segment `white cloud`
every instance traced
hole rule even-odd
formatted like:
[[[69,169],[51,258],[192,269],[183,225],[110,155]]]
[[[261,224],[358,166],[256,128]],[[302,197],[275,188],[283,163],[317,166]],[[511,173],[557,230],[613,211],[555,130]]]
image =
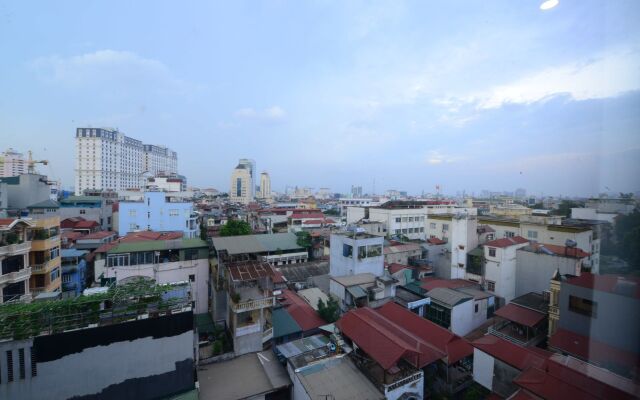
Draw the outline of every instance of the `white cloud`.
[[[129,51],[120,51],[107,49],[69,57],[52,56],[39,58],[33,61],[30,65],[41,80],[49,83],[65,85],[69,87],[86,89],[92,87],[106,87],[110,89],[118,88],[137,87],[148,85],[158,90],[182,90],[190,88],[186,83],[173,77],[168,67],[160,61],[143,57]]]
[[[483,109],[498,108],[508,103],[523,104],[528,104],[540,101],[561,94],[567,94],[576,100],[596,99],[616,96],[625,92],[640,89],[640,58],[637,52],[616,50],[607,53],[594,60],[585,60],[569,64],[548,68],[507,84],[494,87],[489,90],[460,98],[462,102],[471,102],[476,103],[478,108]]]
[[[234,115],[236,118],[257,120],[278,121],[284,120],[286,117],[286,113],[284,109],[276,105],[263,109],[243,108],[235,112]]]
[[[433,150],[429,151],[426,157],[426,163],[433,165],[437,165],[445,163],[451,163],[463,160],[465,158],[461,156],[456,156],[442,153],[440,150]]]

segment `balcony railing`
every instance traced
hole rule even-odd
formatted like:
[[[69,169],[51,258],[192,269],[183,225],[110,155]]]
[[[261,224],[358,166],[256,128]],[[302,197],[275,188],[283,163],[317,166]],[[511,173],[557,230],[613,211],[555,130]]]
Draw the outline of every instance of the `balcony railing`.
[[[235,337],[238,337],[250,334],[261,332],[262,328],[259,322],[254,324],[235,328]]]
[[[39,273],[44,272],[50,268],[51,266],[51,260],[50,260],[40,264],[32,264],[31,267],[33,273]]]
[[[13,244],[2,246],[0,246],[0,256],[11,255],[17,253],[29,251],[31,248],[31,243],[32,242],[28,241],[26,242],[17,244]]]
[[[12,283],[29,278],[31,274],[31,269],[29,266],[18,271],[9,273],[8,274],[0,275],[0,284],[8,283]]]
[[[273,328],[269,328],[263,332],[263,336],[262,341],[263,344],[267,342],[273,338]]]
[[[246,301],[248,302],[231,303],[232,311],[237,313],[250,311],[265,308],[273,307],[275,304],[275,297],[266,298],[257,300]]]

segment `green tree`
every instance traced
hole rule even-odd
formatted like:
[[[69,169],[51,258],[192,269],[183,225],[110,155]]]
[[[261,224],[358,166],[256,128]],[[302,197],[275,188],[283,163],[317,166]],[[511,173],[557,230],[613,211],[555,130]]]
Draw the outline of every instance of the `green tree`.
[[[578,208],[582,206],[582,205],[577,202],[570,200],[562,200],[558,207],[558,209],[553,211],[553,215],[558,215],[566,217],[570,217],[571,213],[571,208]]]
[[[330,296],[328,300],[325,305],[325,303],[322,299],[318,299],[318,313],[322,319],[328,323],[332,323],[338,320],[340,315],[340,312],[337,300],[331,297]]]
[[[309,254],[310,257],[311,255],[312,239],[310,233],[306,231],[301,231],[296,233],[297,238],[296,241],[297,245],[306,249]]]
[[[230,219],[220,230],[220,236],[231,236],[246,235],[251,234],[251,229],[248,223],[244,221]]]

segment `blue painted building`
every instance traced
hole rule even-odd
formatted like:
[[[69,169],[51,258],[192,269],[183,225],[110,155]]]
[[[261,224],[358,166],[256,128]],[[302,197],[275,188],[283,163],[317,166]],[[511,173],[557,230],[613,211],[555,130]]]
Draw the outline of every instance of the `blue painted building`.
[[[196,213],[194,211],[193,203],[189,202],[176,202],[164,192],[145,192],[143,201],[123,201],[119,203],[118,210],[114,215],[115,224],[114,229],[118,231],[119,235],[123,236],[130,232],[141,231],[182,231],[185,238],[197,238],[199,235],[199,226]]]
[[[86,264],[85,257],[89,252],[85,250],[69,249],[62,249],[61,252],[62,278],[62,287],[63,297],[75,297],[80,295],[86,287]]]

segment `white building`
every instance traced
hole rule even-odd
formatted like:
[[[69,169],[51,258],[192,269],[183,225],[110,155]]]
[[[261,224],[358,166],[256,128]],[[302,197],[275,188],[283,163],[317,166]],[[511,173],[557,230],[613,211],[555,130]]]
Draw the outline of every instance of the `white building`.
[[[461,213],[452,216],[451,223],[450,247],[451,255],[451,272],[450,277],[454,279],[458,278],[465,279],[469,278],[466,275],[468,252],[476,248],[478,244],[477,220],[476,216]]]
[[[238,203],[247,204],[253,201],[253,181],[250,170],[245,164],[239,163],[232,173],[229,197],[230,201]]]
[[[22,153],[19,153],[14,150],[9,148],[0,155],[0,177],[11,177],[21,175],[27,173],[27,161]]]
[[[143,171],[152,173],[154,175],[162,175],[177,174],[177,153],[164,146],[160,146],[148,144],[144,144],[143,147],[144,154],[143,163]]]
[[[530,241],[520,236],[498,239],[484,243],[485,273],[485,286],[486,290],[494,294],[501,299],[502,304],[509,303],[512,299],[516,297],[516,275],[517,271],[516,266],[516,251],[519,249],[528,245]]]
[[[260,197],[263,199],[267,200],[271,199],[271,183],[269,174],[267,172],[263,172],[261,173],[260,186]]]
[[[331,233],[330,240],[330,247],[331,251],[330,260],[330,276],[335,277],[354,275],[364,273],[370,273],[376,276],[382,276],[384,272],[384,263],[383,246],[384,240],[382,237],[361,233],[349,232]]]
[[[250,178],[250,183],[248,187],[250,189],[247,193],[251,200],[255,199],[256,192],[255,194],[256,178],[257,180],[256,173],[257,175],[256,162],[253,160],[244,158],[239,160],[239,165],[244,165],[248,171]]]
[[[138,189],[144,186],[143,173],[147,172],[155,176],[161,171],[168,174],[177,174],[177,154],[164,147],[151,145],[144,145],[141,141],[128,137],[116,130],[97,128],[77,128],[76,135],[76,179],[75,184],[76,194],[81,195],[85,189],[109,190],[117,190]]]
[[[165,192],[183,192],[187,190],[187,181],[185,177],[181,175],[160,175],[156,176],[147,178],[145,186],[145,190],[159,190]]]
[[[155,240],[113,243],[113,247],[104,250],[98,249],[95,261],[96,275],[101,272],[104,279],[120,282],[126,282],[135,277],[143,277],[152,279],[161,284],[179,282],[190,282],[195,304],[196,313],[204,313],[208,312],[209,284],[210,277],[209,270],[209,249],[207,243],[199,239],[176,239],[172,240]]]

